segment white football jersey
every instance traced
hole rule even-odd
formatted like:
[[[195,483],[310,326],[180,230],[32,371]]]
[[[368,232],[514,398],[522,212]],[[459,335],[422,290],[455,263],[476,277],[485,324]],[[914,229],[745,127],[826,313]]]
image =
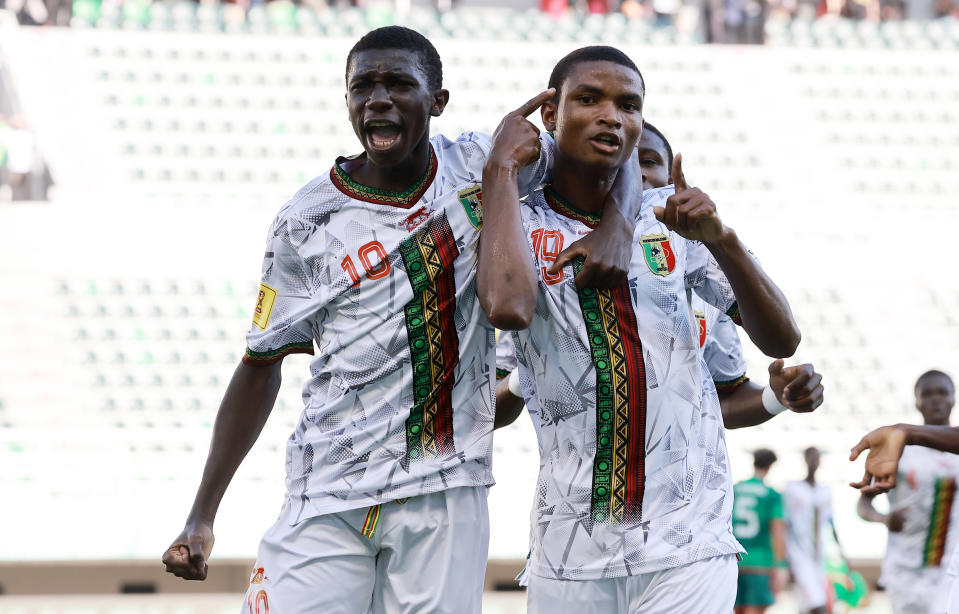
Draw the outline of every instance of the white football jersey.
[[[825,532],[830,531],[833,514],[831,493],[827,485],[817,482],[814,487],[804,480],[788,482],[784,494],[784,501],[787,531],[786,536],[787,555],[791,560],[795,557],[803,557],[807,560],[819,561],[823,560]]]
[[[452,488],[492,484],[491,456],[494,331],[482,311],[475,293],[476,248],[482,219],[480,184],[491,137],[469,132],[453,142],[440,135],[432,138],[429,171],[404,193],[375,190],[356,184],[342,167],[359,164],[362,158],[339,159],[328,175],[313,180],[280,210],[268,237],[260,291],[244,360],[252,364],[277,361],[290,352],[318,352],[303,392],[305,406],[299,424],[287,442],[287,493],[295,507],[295,520]],[[540,161],[522,171],[524,185],[538,185],[551,164],[552,141],[544,140]]]
[[[903,530],[899,532],[889,532],[887,550],[883,563],[883,573],[895,573],[896,568],[940,567],[946,569],[949,563],[949,555],[959,542],[959,504],[956,500],[957,483],[959,479],[959,456],[919,446],[906,446],[899,463],[896,486],[888,494],[890,511],[905,510],[905,519]]]
[[[736,325],[731,317],[711,305],[693,292],[691,302],[694,318],[698,327],[699,343],[710,375],[719,393],[731,392],[746,380],[746,366],[743,356],[743,352]]]
[[[565,247],[591,231],[599,219],[572,208],[548,189],[534,193],[521,209],[525,230],[529,238],[538,279],[538,301],[531,327],[513,334],[527,408],[537,427],[541,459],[532,519],[530,573],[560,579],[601,579],[653,572],[707,558],[743,552],[731,531],[732,488],[722,418],[715,389],[704,365],[687,293],[693,289],[723,310],[736,313],[735,297],[724,275],[705,247],[668,231],[654,216],[652,205],[662,205],[673,189],[669,187],[644,193],[644,204],[636,230],[637,243],[627,280],[614,290],[577,289],[573,280],[579,262],[552,276],[546,270]]]

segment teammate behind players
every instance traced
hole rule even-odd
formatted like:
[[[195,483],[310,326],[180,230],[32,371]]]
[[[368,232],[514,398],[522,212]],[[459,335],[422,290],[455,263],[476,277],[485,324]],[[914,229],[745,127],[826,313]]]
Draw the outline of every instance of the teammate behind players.
[[[520,204],[513,168],[488,163],[484,173],[485,231],[508,228],[520,218],[528,241],[502,241],[497,252],[482,244],[477,289],[486,308],[508,304],[515,311],[492,322],[530,324],[516,334],[522,384],[531,413],[538,418],[541,466],[534,511],[528,599],[530,613],[662,611],[728,613],[734,606],[737,543],[731,532],[731,484],[718,401],[710,379],[702,377],[698,341],[686,301],[686,290],[694,289],[724,311],[739,312],[753,341],[768,354],[784,356],[793,353],[800,337],[785,299],[718,215],[711,200],[699,190],[686,188],[677,159],[675,188],[646,194],[635,233],[643,250],[636,250],[626,282],[611,290],[581,290],[570,282],[581,262],[563,260],[563,245],[589,233],[603,217],[603,199],[635,147],[642,129],[643,80],[633,61],[611,47],[588,47],[570,53],[556,65],[549,80],[557,95],[541,107],[544,125],[556,135],[554,183]],[[516,125],[497,132],[493,152],[522,150],[531,137]]]
[[[849,484],[865,495],[873,496],[896,487],[898,482],[899,465],[906,446],[919,446],[959,455],[959,428],[945,425],[919,425],[897,424],[880,427],[867,434],[851,449],[850,460],[854,462],[864,451],[869,450],[865,463],[865,472],[861,481]],[[947,573],[951,587],[947,601],[946,614],[959,614],[959,544],[953,549]],[[950,385],[945,390],[948,405],[954,405],[955,388]]]
[[[889,530],[887,549],[883,562],[880,583],[886,588],[894,614],[938,614],[946,610],[946,571],[949,567],[950,555],[959,543],[959,506],[955,502],[957,483],[959,479],[959,456],[919,446],[907,446],[898,464],[896,486],[888,492],[890,512],[886,514],[879,513],[873,506],[874,495],[862,494],[858,508],[860,516],[868,521],[884,524]],[[947,374],[933,370],[920,375],[914,387],[916,407],[922,415],[924,426],[947,426],[954,403],[954,384]]]
[[[227,389],[216,419],[208,461],[185,527],[163,556],[168,571],[186,579],[204,580],[213,539],[212,524],[226,487],[269,416],[280,384],[280,361],[289,353],[319,351],[303,394],[306,407],[287,445],[287,500],[275,525],[263,536],[243,611],[281,613],[479,613],[488,547],[487,489],[493,482],[491,471],[493,331],[475,298],[475,271],[481,222],[480,183],[490,144],[489,136],[468,132],[455,141],[429,135],[430,118],[441,115],[450,95],[442,87],[442,66],[436,50],[424,37],[407,28],[389,27],[369,32],[349,52],[346,71],[348,113],[365,153],[337,160],[329,172],[312,181],[281,209],[268,235],[261,286],[246,353]],[[631,253],[632,198],[611,199],[612,223],[628,227],[594,242],[606,253]],[[533,135],[526,153],[533,166],[524,170],[525,184],[538,186],[549,164],[550,149]],[[552,92],[545,92],[516,112],[529,114]],[[593,262],[593,280],[610,272]]]
[[[739,574],[735,610],[736,614],[761,614],[775,601],[774,595],[784,588],[786,578],[785,531],[782,497],[777,491],[765,484],[764,480],[777,457],[773,451],[766,449],[759,449],[754,452],[754,478],[737,483],[734,487],[733,520],[733,533],[747,552],[739,563]]]

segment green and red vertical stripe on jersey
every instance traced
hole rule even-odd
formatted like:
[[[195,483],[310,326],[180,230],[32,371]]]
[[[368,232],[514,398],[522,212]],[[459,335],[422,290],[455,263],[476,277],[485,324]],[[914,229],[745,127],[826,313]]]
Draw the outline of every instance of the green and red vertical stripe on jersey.
[[[643,351],[627,282],[611,290],[582,289],[577,292],[588,336],[592,361],[596,375],[596,453],[594,457],[591,504],[591,519],[597,523],[637,522],[641,519],[645,480],[646,379]],[[577,275],[583,265],[581,259],[573,265]]]
[[[950,521],[956,493],[956,480],[952,478],[939,478],[935,480],[933,507],[930,516],[930,525],[925,544],[923,558],[923,567],[938,567],[941,563],[944,556]]]
[[[454,384],[454,371],[459,359],[458,338],[454,323],[455,303],[454,262],[459,253],[445,213],[432,218],[418,231],[403,241],[399,249],[415,296],[404,308],[413,372],[413,405],[406,423],[407,450],[406,461],[410,462],[439,455],[448,455],[454,451],[452,411],[452,392]]]

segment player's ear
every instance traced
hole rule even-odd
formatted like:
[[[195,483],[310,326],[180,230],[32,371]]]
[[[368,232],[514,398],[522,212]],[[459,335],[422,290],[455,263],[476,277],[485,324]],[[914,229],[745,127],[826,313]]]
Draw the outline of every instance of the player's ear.
[[[434,91],[433,96],[433,101],[430,108],[430,115],[434,117],[439,117],[443,112],[449,100],[449,92],[445,89],[439,89]]]
[[[541,118],[545,129],[551,132],[556,129],[557,110],[558,106],[556,102],[552,100],[544,102],[541,106]]]

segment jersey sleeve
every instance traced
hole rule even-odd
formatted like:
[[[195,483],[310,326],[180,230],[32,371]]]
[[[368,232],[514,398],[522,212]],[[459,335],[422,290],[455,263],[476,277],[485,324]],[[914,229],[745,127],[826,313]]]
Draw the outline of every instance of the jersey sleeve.
[[[725,314],[721,314],[708,332],[703,350],[703,355],[718,392],[722,394],[732,392],[747,380],[746,373],[746,366],[743,356],[743,351],[736,327],[731,318]]]
[[[483,169],[491,151],[492,139],[490,135],[480,132],[467,132],[460,135],[455,143],[460,162],[456,165],[464,175],[458,179],[469,182],[482,183]],[[549,181],[553,165],[555,144],[552,136],[544,132],[540,137],[540,156],[536,161],[520,169],[517,178],[519,196],[523,198]]]
[[[551,176],[554,158],[554,150],[555,146],[553,138],[549,133],[541,133],[540,138],[540,155],[538,160],[520,169],[517,180],[518,184],[518,190],[520,197],[524,197],[549,182]]]
[[[515,348],[511,332],[507,331],[497,331],[496,356],[496,376],[497,380],[507,377],[511,372],[517,368],[518,364],[516,357]]]
[[[313,354],[313,328],[314,316],[322,305],[322,299],[315,294],[309,268],[299,253],[294,238],[296,222],[285,218],[281,215],[273,224],[268,238],[263,262],[261,283],[259,288],[252,325],[247,335],[247,349],[243,359],[246,364],[261,365],[273,364],[292,352]]]

